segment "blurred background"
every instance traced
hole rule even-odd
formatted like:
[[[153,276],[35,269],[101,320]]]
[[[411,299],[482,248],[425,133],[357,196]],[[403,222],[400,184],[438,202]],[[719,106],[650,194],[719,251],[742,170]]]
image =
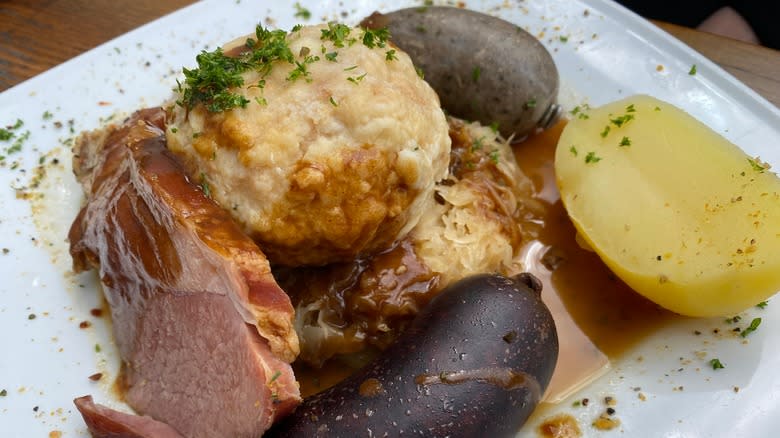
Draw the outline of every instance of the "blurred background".
[[[780,27],[777,22],[780,17],[780,2],[773,0],[768,1],[760,0],[728,1],[716,0],[619,0],[617,1],[645,18],[664,21],[731,38],[780,50]]]

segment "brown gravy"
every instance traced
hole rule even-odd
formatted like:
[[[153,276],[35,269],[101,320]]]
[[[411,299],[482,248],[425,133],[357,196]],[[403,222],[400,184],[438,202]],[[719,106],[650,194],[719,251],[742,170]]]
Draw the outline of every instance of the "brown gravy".
[[[529,246],[541,246],[547,255],[536,266],[535,272],[545,281],[545,287],[559,297],[567,312],[597,347],[609,357],[617,357],[669,321],[680,316],[663,309],[635,292],[612,274],[595,253],[581,248],[575,240],[576,232],[561,202],[555,183],[553,163],[556,143],[566,122],[562,122],[552,128],[516,146],[515,152],[520,168],[533,180],[536,191],[535,198],[545,206],[542,219],[530,224]],[[551,273],[543,264],[554,268]]]
[[[533,198],[542,205],[537,216],[524,218],[521,223],[523,238],[527,242],[522,253],[526,268],[542,280],[544,285],[543,298],[555,317],[561,348],[558,367],[546,395],[547,402],[557,402],[600,375],[605,370],[610,358],[618,357],[669,321],[680,317],[663,309],[636,293],[613,275],[596,254],[580,247],[575,240],[576,232],[562,205],[555,181],[553,161],[556,143],[566,122],[560,122],[555,126],[514,146],[515,154],[521,169],[534,182]],[[337,358],[325,363],[322,369],[313,369],[303,364],[293,364],[304,397],[321,391],[337,383],[358,369],[361,361],[346,362]]]

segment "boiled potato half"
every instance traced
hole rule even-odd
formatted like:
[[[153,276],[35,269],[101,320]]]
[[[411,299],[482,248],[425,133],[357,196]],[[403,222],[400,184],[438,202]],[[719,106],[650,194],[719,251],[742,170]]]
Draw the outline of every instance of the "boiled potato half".
[[[742,311],[766,299],[780,289],[780,179],[759,160],[748,156],[737,147],[688,114],[669,104],[648,96],[637,95],[594,109],[576,112],[563,131],[556,149],[555,169],[562,200],[581,237],[595,250],[612,271],[636,291],[667,309],[688,316],[726,316]]]

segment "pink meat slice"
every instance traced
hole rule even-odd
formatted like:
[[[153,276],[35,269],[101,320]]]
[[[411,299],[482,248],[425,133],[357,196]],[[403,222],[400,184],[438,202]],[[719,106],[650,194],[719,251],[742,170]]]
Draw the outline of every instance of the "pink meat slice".
[[[137,111],[121,126],[84,137],[77,146],[73,168],[87,195],[87,202],[70,228],[69,237],[75,272],[97,267],[113,319],[114,336],[123,362],[125,399],[136,412],[167,424],[186,437],[259,436],[277,419],[291,412],[301,399],[290,364],[298,354],[298,339],[293,328],[293,308],[288,296],[276,285],[267,260],[255,243],[244,234],[227,213],[209,198],[202,188],[190,182],[176,159],[165,147],[164,113],[160,108]]]
[[[95,403],[91,396],[84,396],[73,400],[85,420],[92,435],[97,438],[182,438],[181,434],[170,426],[147,416],[141,416],[120,412]]]

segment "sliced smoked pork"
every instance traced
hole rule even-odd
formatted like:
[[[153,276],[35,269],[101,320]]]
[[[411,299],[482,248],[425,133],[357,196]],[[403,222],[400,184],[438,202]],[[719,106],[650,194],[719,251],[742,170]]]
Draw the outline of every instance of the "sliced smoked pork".
[[[75,151],[74,172],[84,188],[88,200],[72,225],[69,236],[75,272],[97,267],[111,311],[116,342],[123,364],[124,399],[136,412],[168,425],[185,437],[259,437],[276,419],[290,412],[301,400],[290,364],[299,352],[298,339],[293,329],[293,310],[289,298],[276,284],[264,254],[208,195],[208,187],[195,184],[186,177],[181,166],[165,146],[164,113],[160,108],[138,111],[121,126],[83,136]],[[89,409],[88,423],[103,414],[104,420],[123,421],[121,416],[112,416],[82,400],[80,410]]]

